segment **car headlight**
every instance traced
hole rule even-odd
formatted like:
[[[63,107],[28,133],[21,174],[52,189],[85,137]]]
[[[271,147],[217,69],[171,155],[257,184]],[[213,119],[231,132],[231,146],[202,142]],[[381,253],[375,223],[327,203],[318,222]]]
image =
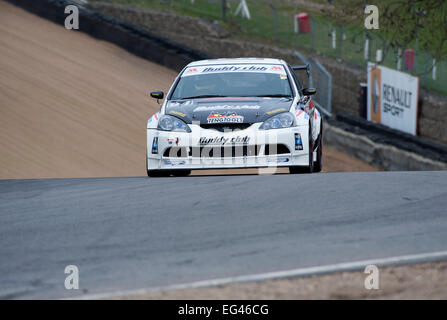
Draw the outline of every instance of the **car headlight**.
[[[266,130],[273,129],[286,128],[291,127],[295,125],[295,118],[293,114],[289,112],[285,112],[280,114],[273,116],[268,119],[261,125],[259,129]]]
[[[167,115],[162,115],[164,116],[161,116],[159,121],[158,124],[158,129],[161,130],[165,131],[186,132],[191,132],[191,130],[187,124],[183,121],[175,117]]]

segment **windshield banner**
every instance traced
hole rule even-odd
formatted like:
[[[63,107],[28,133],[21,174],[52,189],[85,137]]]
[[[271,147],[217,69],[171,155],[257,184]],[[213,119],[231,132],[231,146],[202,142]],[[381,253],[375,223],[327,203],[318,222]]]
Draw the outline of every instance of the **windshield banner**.
[[[283,66],[279,65],[255,64],[237,64],[233,65],[219,65],[199,66],[195,66],[189,67],[183,72],[182,77],[184,77],[202,74],[222,73],[245,72],[252,72],[271,73],[275,74],[286,75],[286,71],[285,71]]]

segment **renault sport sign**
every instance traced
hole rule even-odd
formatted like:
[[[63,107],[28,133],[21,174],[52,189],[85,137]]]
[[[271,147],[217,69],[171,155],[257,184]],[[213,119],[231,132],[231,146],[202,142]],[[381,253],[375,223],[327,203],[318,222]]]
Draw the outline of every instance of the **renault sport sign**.
[[[368,96],[367,100],[368,116],[368,120],[376,122],[404,132],[416,135],[417,125],[417,106],[419,91],[419,78],[410,75],[405,73],[371,63],[368,63]]]

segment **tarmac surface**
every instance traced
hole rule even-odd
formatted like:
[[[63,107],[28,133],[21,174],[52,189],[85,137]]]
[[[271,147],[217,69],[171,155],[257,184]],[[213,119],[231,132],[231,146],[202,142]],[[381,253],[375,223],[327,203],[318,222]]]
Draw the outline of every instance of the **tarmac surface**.
[[[264,175],[202,176],[182,178],[116,178],[25,180],[0,180],[0,298],[65,298],[79,295],[164,286],[196,281],[386,257],[442,251],[447,247],[447,172],[370,172],[366,173],[326,173],[306,175]],[[79,269],[80,290],[65,290],[66,265],[76,265]]]

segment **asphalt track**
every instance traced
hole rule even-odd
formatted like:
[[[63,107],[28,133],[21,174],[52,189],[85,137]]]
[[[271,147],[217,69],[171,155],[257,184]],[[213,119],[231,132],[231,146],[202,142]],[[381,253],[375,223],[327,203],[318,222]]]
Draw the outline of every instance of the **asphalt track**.
[[[325,173],[309,175],[267,175],[205,176],[149,179],[145,177],[29,180],[0,180],[0,298],[67,298],[90,294],[171,285],[203,280],[386,257],[447,250],[447,172],[370,172],[366,173]],[[80,290],[64,290],[64,268],[71,263],[79,267]]]

